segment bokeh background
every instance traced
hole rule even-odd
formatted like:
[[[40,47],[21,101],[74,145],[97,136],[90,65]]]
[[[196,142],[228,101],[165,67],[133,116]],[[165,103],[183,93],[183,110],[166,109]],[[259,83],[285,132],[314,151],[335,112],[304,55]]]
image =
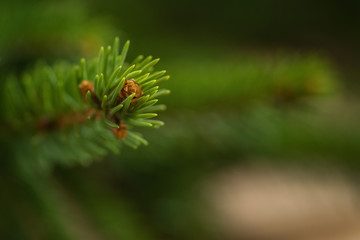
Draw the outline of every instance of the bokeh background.
[[[130,59],[142,54],[161,58],[160,67],[167,70],[172,78],[163,85],[173,92],[161,100],[169,109],[159,115],[167,124],[158,130],[145,130],[144,135],[150,142],[149,146],[135,150],[123,147],[120,155],[110,155],[87,166],[56,166],[45,178],[33,179],[10,169],[11,156],[3,153],[0,180],[0,239],[115,239],[138,240],[167,239],[248,239],[261,240],[360,239],[360,207],[358,174],[360,155],[359,99],[360,2],[354,1],[254,0],[250,1],[138,0],[89,0],[55,1],[1,0],[0,8],[0,78],[20,73],[31,67],[40,59],[52,64],[60,59],[76,63],[80,57],[95,57],[100,46],[111,43],[116,35],[123,41],[131,39]]]

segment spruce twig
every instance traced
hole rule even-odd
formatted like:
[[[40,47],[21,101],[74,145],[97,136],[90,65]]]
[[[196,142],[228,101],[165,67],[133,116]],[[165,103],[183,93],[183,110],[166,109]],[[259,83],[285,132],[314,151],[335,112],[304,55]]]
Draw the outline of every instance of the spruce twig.
[[[57,64],[51,67],[42,63],[37,65],[33,70],[25,74],[20,81],[12,76],[8,78],[5,84],[4,100],[5,106],[5,120],[14,131],[21,132],[25,129],[33,129],[33,133],[40,132],[44,133],[51,132],[58,132],[93,121],[101,122],[111,130],[117,138],[122,140],[129,145],[135,148],[142,144],[147,145],[147,141],[142,138],[141,134],[132,131],[127,134],[127,129],[133,129],[139,126],[156,127],[163,124],[158,122],[153,122],[148,119],[157,116],[156,111],[165,109],[164,105],[156,105],[158,96],[169,93],[169,90],[159,89],[158,82],[170,78],[164,75],[166,71],[154,71],[154,67],[160,61],[151,57],[137,56],[130,66],[126,61],[126,57],[131,41],[126,41],[122,49],[119,48],[119,39],[115,38],[113,46],[101,47],[97,58],[88,60],[82,59],[77,67],[67,63]]]

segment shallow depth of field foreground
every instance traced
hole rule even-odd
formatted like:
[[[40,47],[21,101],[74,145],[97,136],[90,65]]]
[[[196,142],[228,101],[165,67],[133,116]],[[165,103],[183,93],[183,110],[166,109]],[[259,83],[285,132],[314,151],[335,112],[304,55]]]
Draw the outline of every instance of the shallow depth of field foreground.
[[[347,240],[360,239],[360,126],[359,44],[360,4],[353,2],[263,0],[245,1],[226,0],[221,2],[180,0],[116,0],[18,1],[2,0],[0,7],[0,239],[19,240],[195,240]]]

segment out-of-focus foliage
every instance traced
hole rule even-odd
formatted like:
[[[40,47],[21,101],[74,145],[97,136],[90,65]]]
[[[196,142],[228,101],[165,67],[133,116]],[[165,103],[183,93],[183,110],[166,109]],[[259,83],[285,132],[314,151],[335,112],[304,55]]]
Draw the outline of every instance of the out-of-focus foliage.
[[[169,82],[167,86],[172,89],[176,89],[173,97],[168,99],[169,103],[181,107],[186,107],[195,108],[202,105],[211,104],[227,105],[229,107],[234,107],[239,104],[243,105],[255,100],[268,101],[272,101],[293,102],[305,97],[310,97],[333,94],[337,91],[339,87],[334,75],[327,63],[323,59],[313,56],[306,57],[288,56],[281,55],[273,57],[264,58],[258,57],[248,57],[239,55],[241,57],[203,59],[199,58],[191,59],[178,59],[167,62],[167,66],[178,81]]]
[[[110,41],[116,34],[121,36],[119,30],[115,29],[108,19],[101,17],[91,17],[89,10],[84,3],[77,1],[25,1],[27,0],[13,1],[5,0],[0,2],[0,27],[1,31],[0,46],[0,66],[3,69],[1,74],[13,69],[24,69],[24,66],[35,61],[40,58],[52,60],[57,58],[70,57],[75,59],[79,56],[90,56],[96,53],[100,45],[105,41]]]

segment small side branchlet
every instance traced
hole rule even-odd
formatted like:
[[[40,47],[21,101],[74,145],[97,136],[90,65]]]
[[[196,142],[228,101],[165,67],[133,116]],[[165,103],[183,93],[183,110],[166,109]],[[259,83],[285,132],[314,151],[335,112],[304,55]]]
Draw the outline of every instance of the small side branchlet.
[[[105,55],[104,48],[101,48],[97,61],[93,64],[85,64],[85,60],[81,61],[80,69],[82,69],[81,81],[79,88],[82,96],[89,108],[102,112],[104,121],[118,139],[126,139],[125,143],[129,143],[130,146],[135,147],[146,142],[140,135],[136,133],[128,134],[128,127],[156,127],[160,126],[157,122],[149,119],[157,116],[157,114],[147,111],[147,109],[151,111],[165,109],[153,107],[158,101],[155,97],[161,96],[157,93],[169,93],[169,91],[159,89],[158,82],[169,79],[169,76],[163,76],[167,71],[161,71],[155,72],[154,67],[159,61],[159,59],[152,60],[151,56],[146,58],[138,57],[133,61],[131,66],[125,62],[130,42],[125,43],[120,55],[119,56],[118,38],[114,43],[112,55],[110,54],[111,48],[109,45]],[[95,69],[95,77],[93,81],[84,78],[90,76],[89,72],[94,72]]]

